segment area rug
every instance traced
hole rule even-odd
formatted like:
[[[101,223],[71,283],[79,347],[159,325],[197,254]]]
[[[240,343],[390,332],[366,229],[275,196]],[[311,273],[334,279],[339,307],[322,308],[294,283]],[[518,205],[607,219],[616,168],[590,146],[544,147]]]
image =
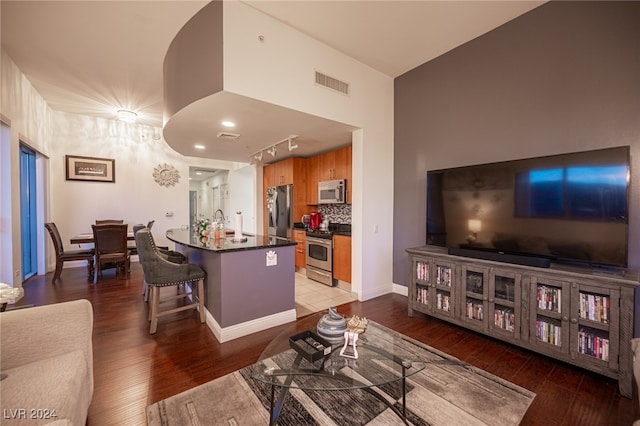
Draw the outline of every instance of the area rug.
[[[518,425],[535,396],[534,393],[463,362],[442,352],[371,321],[364,335],[378,343],[377,337],[390,333],[400,338],[402,348],[426,363],[425,369],[407,379],[407,422],[412,425]],[[252,379],[252,371],[265,368],[265,364],[258,363],[158,402],[147,407],[148,426],[237,425],[269,425],[269,406],[270,386]],[[278,425],[388,425],[403,424],[402,420],[387,406],[363,390],[319,391],[292,389],[287,395],[278,421]],[[397,382],[374,389],[399,409],[402,399],[401,383]],[[295,355],[292,349],[264,361],[272,365],[289,365]]]

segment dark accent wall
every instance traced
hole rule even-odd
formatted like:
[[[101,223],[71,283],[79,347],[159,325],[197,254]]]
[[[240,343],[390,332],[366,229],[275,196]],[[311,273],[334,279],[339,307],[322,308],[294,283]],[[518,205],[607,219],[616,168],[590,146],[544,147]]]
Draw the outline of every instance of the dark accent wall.
[[[640,239],[632,237],[640,234],[640,2],[549,2],[474,40],[410,71],[395,80],[394,213],[393,279],[396,284],[408,285],[408,258],[405,248],[425,245],[426,215],[426,170],[627,145],[631,146],[632,169],[629,247],[629,266],[640,270]]]

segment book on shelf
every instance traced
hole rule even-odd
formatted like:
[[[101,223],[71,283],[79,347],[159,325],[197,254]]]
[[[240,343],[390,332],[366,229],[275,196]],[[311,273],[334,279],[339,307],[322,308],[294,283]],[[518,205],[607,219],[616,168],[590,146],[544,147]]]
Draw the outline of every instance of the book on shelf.
[[[466,306],[467,314],[467,318],[472,319],[479,320],[483,320],[483,304],[481,303],[475,302],[471,300],[467,300]]]
[[[438,292],[436,296],[436,307],[441,310],[448,311],[450,311],[450,296],[447,294],[442,293]]]
[[[416,289],[416,301],[423,304],[427,304],[428,300],[428,288],[420,286],[419,285]]]
[[[538,285],[537,290],[537,294],[538,308],[542,310],[546,310],[561,313],[562,292],[561,288],[542,285]]]
[[[418,280],[425,281],[429,281],[429,267],[428,263],[424,262],[416,262],[416,277]]]
[[[494,325],[499,328],[512,332],[515,331],[515,315],[512,309],[508,308],[495,308],[494,311]]]
[[[542,320],[536,320],[536,335],[539,340],[543,342],[549,343],[557,346],[561,346],[561,327],[553,323]]]
[[[451,285],[451,269],[450,267],[442,266],[437,266],[436,270],[437,280],[437,284],[446,286],[450,287]]]
[[[583,327],[580,327],[578,334],[578,352],[583,354],[592,356],[598,359],[605,361],[609,361],[609,340],[607,334]]]
[[[607,324],[609,322],[610,310],[610,300],[609,296],[580,292],[579,299],[579,314],[580,318]]]

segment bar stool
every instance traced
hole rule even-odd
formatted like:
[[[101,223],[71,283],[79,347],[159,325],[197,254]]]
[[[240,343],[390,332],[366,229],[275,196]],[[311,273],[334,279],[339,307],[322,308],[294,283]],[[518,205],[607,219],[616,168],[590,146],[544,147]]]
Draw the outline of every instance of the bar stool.
[[[150,321],[150,334],[154,334],[157,330],[158,318],[188,309],[195,308],[199,310],[201,323],[205,323],[204,290],[204,283],[205,271],[197,265],[186,263],[173,263],[160,253],[156,247],[151,233],[147,227],[135,232],[135,237],[139,258],[144,274],[144,279],[150,291],[151,304],[149,317]],[[185,285],[185,290],[189,287],[185,284],[191,284],[190,291],[160,299],[160,291],[162,287]],[[161,311],[160,303],[179,299],[190,299],[194,302]]]

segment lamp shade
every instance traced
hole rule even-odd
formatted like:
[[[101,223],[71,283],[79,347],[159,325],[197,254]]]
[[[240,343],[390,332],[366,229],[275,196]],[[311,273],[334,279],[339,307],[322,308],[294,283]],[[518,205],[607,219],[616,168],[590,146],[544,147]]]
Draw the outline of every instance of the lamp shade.
[[[476,233],[481,231],[482,224],[480,219],[469,219],[468,222],[468,230],[471,232]]]

